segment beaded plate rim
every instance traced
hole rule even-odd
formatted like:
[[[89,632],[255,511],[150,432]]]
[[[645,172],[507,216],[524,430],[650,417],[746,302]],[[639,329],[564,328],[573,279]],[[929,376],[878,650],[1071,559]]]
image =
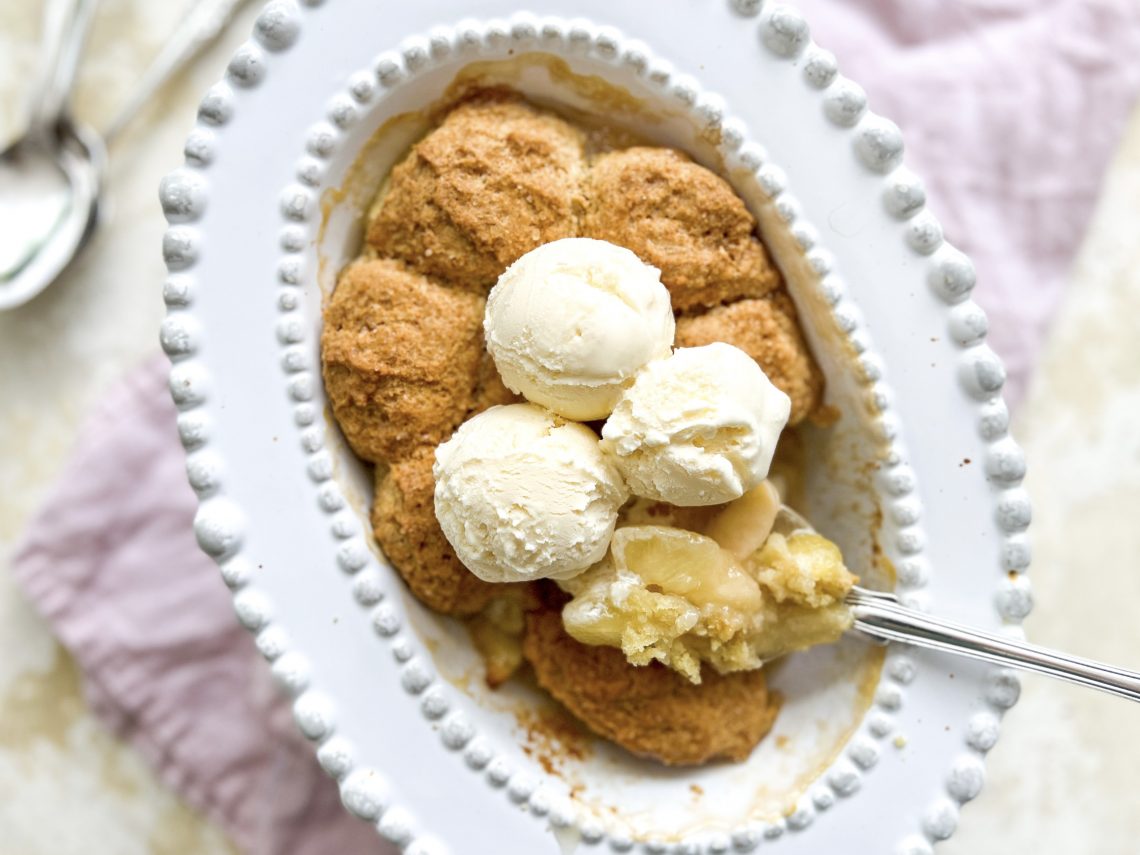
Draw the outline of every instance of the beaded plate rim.
[[[904,600],[920,608],[927,604],[920,590],[928,578],[915,482],[890,409],[891,393],[856,307],[848,298],[815,229],[802,215],[783,174],[725,110],[723,100],[613,28],[520,13],[507,19],[468,21],[403,40],[397,50],[381,53],[371,69],[358,72],[328,102],[327,115],[312,127],[294,177],[280,195],[282,257],[277,265],[280,360],[319,504],[329,517],[339,570],[353,574],[353,593],[401,666],[401,686],[419,699],[424,718],[439,725],[440,741],[513,801],[556,827],[577,826],[584,842],[627,852],[635,841],[591,820],[579,821],[569,803],[550,795],[527,771],[511,771],[435,683],[433,671],[402,633],[400,611],[385,599],[380,572],[335,481],[313,400],[320,373],[307,364],[305,321],[299,320],[297,286],[306,276],[301,251],[309,242],[325,163],[361,110],[428,67],[466,51],[475,56],[498,52],[508,45],[553,46],[631,68],[705,126],[720,129],[725,161],[750,169],[820,279],[819,289],[857,354],[868,399],[879,409],[878,428],[891,450],[879,484],[892,525]],[[235,51],[223,80],[207,92],[185,146],[186,164],[163,179],[159,195],[169,226],[162,243],[169,274],[163,292],[168,308],[159,339],[172,364],[170,379],[191,484],[200,500],[194,526],[200,547],[218,561],[240,619],[293,701],[294,717],[303,735],[319,743],[318,760],[339,783],[345,806],[407,852],[445,852],[408,809],[393,803],[382,772],[357,765],[354,746],[336,730],[333,702],[313,685],[309,664],[272,617],[272,602],[250,582],[251,569],[240,554],[244,514],[221,490],[222,461],[209,446],[205,366],[195,358],[201,330],[192,310],[192,275],[199,237],[193,226],[206,207],[215,129],[233,119],[233,90],[257,87],[272,66],[272,55],[286,52],[301,35],[303,14],[297,0],[271,0],[257,17],[252,38]],[[802,63],[802,81],[819,99],[830,123],[849,132],[854,155],[863,168],[883,177],[883,205],[905,227],[904,238],[912,253],[927,260],[927,284],[949,305],[950,331],[963,353],[958,379],[979,405],[979,430],[988,443],[985,476],[1004,488],[995,508],[1004,539],[996,607],[1006,624],[1016,627],[1033,605],[1027,579],[1029,505],[1020,484],[1025,472],[1024,454],[1008,434],[1008,414],[1000,395],[1005,367],[985,344],[986,317],[969,298],[975,275],[967,257],[944,241],[939,222],[926,209],[922,182],[902,164],[903,144],[897,125],[869,111],[862,87],[840,75],[835,57],[812,42],[806,20],[789,5],[733,0],[728,5],[742,19],[759,18],[759,43],[774,56]],[[898,709],[916,666],[904,655],[891,655],[872,710],[841,757],[802,798],[795,811],[779,822],[755,824],[682,842],[682,852],[748,851],[759,843],[811,826],[816,813],[858,790],[862,774],[876,765],[880,741],[893,732],[890,713]],[[963,751],[922,818],[922,835],[901,840],[898,851],[918,855],[954,833],[959,805],[976,796],[984,780],[984,755],[996,742],[1001,714],[1018,699],[1018,678],[1006,669],[991,669],[986,709],[970,718]],[[648,841],[645,852],[667,851],[668,846]]]

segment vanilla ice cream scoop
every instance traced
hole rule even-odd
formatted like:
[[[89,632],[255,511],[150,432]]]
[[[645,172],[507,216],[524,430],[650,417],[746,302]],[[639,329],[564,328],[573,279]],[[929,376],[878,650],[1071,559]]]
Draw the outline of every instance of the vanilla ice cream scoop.
[[[658,270],[642,262],[633,252],[604,241],[582,238],[570,238],[547,243],[523,255],[503,273],[488,297],[484,319],[485,341],[504,382],[510,389],[566,418],[585,421],[607,417],[636,373],[649,362],[670,355],[675,329],[669,293],[660,280]]]
[[[561,419],[546,410],[528,403],[493,407],[465,422],[448,441],[436,448],[434,504],[436,515],[447,539],[466,568],[487,582],[512,582],[548,578],[566,579],[583,571],[605,556],[627,490],[611,460],[601,452],[597,436],[588,427]]]
[[[761,482],[767,475],[775,447],[790,412],[790,398],[772,384],[757,363],[740,349],[721,342],[701,347],[678,349],[667,359],[649,364],[625,393],[602,430],[602,448],[612,455],[633,494],[682,506],[712,505],[734,500]]]

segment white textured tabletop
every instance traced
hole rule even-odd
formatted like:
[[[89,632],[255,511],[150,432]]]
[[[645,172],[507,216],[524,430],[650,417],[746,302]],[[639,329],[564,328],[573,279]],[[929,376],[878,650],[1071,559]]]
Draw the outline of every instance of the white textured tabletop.
[[[74,666],[7,577],[9,550],[65,458],[87,406],[102,389],[156,347],[163,263],[158,249],[164,225],[155,194],[159,178],[176,164],[200,92],[217,77],[225,58],[248,31],[250,16],[236,25],[226,40],[121,139],[111,158],[112,219],[79,263],[44,296],[0,320],[0,560],[0,760],[0,855],[70,855],[74,853],[211,853],[232,851],[223,837],[164,792],[138,758],[101,731],[83,703]],[[1140,111],[1117,154],[1029,398],[1021,408],[1015,430],[1031,461],[1027,485],[1035,505],[1033,579],[1038,604],[1026,627],[1035,641],[1140,668],[1140,633],[1127,604],[1140,601],[1140,577],[1131,565],[1140,548],[1134,508],[1140,507],[1140,342],[1133,332],[1140,309],[1140,249],[1135,242],[1140,194]],[[965,810],[960,831],[941,851],[953,855],[1034,851],[1038,855],[1133,852],[1140,825],[1134,806],[1135,758],[1140,752],[1140,709],[1119,700],[1027,677],[1021,702],[1006,720],[1004,736],[991,756],[985,793]],[[81,81],[77,112],[94,123],[106,120],[181,12],[181,5],[104,0]],[[19,100],[35,55],[41,5],[34,0],[0,3],[0,139],[17,131]]]

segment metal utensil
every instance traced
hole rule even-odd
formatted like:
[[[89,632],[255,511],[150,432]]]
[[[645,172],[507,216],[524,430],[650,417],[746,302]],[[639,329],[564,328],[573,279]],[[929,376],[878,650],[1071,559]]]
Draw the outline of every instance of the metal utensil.
[[[50,284],[80,251],[97,225],[106,144],[114,141],[139,110],[195,57],[218,38],[239,9],[251,0],[198,0],[142,76],[136,88],[102,135],[78,124],[70,117],[69,98],[81,49],[96,0],[46,0],[43,66],[33,97],[33,110],[27,132],[0,155],[0,232],[6,239],[0,246],[0,311],[28,302]]]
[[[872,591],[856,586],[846,598],[854,617],[853,629],[875,640],[883,642],[899,642],[1043,674],[1140,702],[1140,673],[1067,654],[967,626],[904,607],[893,593]],[[776,530],[787,534],[799,530],[813,531],[811,525],[800,515],[783,505],[777,517]]]
[[[69,108],[71,89],[96,0],[48,0],[45,7],[42,65],[32,91],[31,115],[27,131],[0,154],[0,232],[6,237],[0,247],[0,310],[26,302],[57,276],[81,248],[96,223],[104,155],[98,136],[72,121]]]
[[[252,0],[197,0],[193,5],[185,19],[180,22],[175,31],[143,74],[132,93],[114,118],[103,131],[102,137],[110,145],[137,114],[165,85],[181,72],[192,59],[217,40],[240,9],[249,4]]]

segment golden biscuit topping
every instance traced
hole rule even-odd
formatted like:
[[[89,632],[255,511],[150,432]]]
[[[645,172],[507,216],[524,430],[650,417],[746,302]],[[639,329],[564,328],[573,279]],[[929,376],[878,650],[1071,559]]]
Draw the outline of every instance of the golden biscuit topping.
[[[368,230],[367,241],[381,255],[398,258],[420,272],[459,287],[485,294],[507,266],[526,252],[545,243],[578,234],[578,217],[582,206],[580,184],[585,167],[583,132],[560,118],[502,93],[488,93],[454,108],[439,127],[414,146],[410,155],[393,169],[384,201]]]
[[[722,675],[712,670],[699,686],[656,662],[643,667],[632,667],[618,648],[581,644],[566,633],[558,610],[551,608],[529,612],[523,650],[540,685],[597,733],[638,755],[649,756],[669,765],[693,765],[717,759],[743,761],[772,726],[779,707],[779,699],[768,692],[763,669]]]
[[[795,308],[787,294],[777,291],[764,298],[743,300],[713,308],[704,314],[679,317],[676,328],[676,344],[680,347],[695,347],[717,342],[729,343],[741,349],[757,362],[774,385],[790,397],[792,403],[789,425],[796,426],[815,411],[821,402],[823,387],[822,374],[809,352],[798,326]]]
[[[408,456],[419,447],[436,444],[450,434],[470,410],[481,370],[483,297],[444,287],[410,270],[400,262],[385,259],[357,261],[345,269],[324,313],[324,327],[321,339],[322,363],[326,391],[339,425],[355,454],[371,462],[395,461]]]
[[[422,447],[406,458],[376,472],[375,495],[372,510],[372,523],[374,535],[387,557],[399,571],[415,596],[428,607],[443,614],[470,615],[479,612],[494,597],[503,593],[504,586],[487,583],[475,576],[461,563],[440,529],[433,507],[434,479],[432,473],[434,454],[432,447]]]
[[[671,293],[674,310],[682,314],[748,297],[761,297],[780,287],[782,278],[755,234],[756,220],[726,181],[674,149],[635,147],[602,155],[593,164],[586,182],[586,211],[582,221],[582,234],[624,246],[661,271],[661,279]]]

